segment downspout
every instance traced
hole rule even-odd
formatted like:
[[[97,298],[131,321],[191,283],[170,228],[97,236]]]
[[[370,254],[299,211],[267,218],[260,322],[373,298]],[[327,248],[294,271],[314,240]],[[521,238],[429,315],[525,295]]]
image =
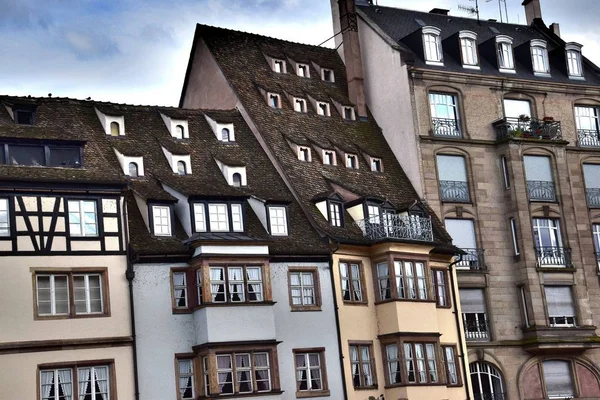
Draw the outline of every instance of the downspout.
[[[460,318],[458,314],[457,300],[458,296],[456,292],[456,287],[454,281],[453,266],[462,261],[462,254],[458,254],[458,259],[454,261],[449,264],[449,269],[450,283],[452,287],[453,297],[452,295],[453,303],[454,313],[458,335],[459,344],[461,351],[461,355],[459,356],[462,360],[461,365],[462,365],[464,384],[466,388],[467,394],[466,400],[470,400],[470,393],[468,384],[467,379],[470,379],[467,373],[463,343],[462,336],[462,332],[460,328]]]
[[[339,310],[334,280],[333,263],[333,254],[339,249],[339,245],[340,244],[336,243],[336,248],[330,252],[329,259],[330,280],[331,282],[334,310],[336,329],[338,341],[338,349],[340,357],[340,364],[342,379],[342,383],[343,399],[347,400],[348,398],[347,394],[345,370],[343,357],[341,337],[341,332],[339,320],[338,310]]]

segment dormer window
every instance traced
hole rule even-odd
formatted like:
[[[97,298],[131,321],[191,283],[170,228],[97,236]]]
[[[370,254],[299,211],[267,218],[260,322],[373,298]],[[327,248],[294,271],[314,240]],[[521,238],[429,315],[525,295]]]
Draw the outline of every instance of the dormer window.
[[[329,104],[325,102],[317,102],[317,111],[318,115],[326,116],[330,116],[330,111]]]
[[[347,106],[345,106],[343,107],[344,119],[349,120],[355,120],[355,111],[353,107]]]
[[[477,35],[476,33],[469,31],[460,31],[459,35],[461,54],[462,63],[464,68],[474,68],[478,69]]]
[[[358,169],[358,160],[356,155],[352,154],[346,154],[346,167],[352,169]]]
[[[187,170],[185,162],[181,161],[178,161],[177,164],[177,169],[178,175],[182,175],[182,176],[187,174]]]
[[[306,64],[297,64],[297,75],[301,77],[310,77],[309,66]]]
[[[497,50],[498,62],[499,71],[507,73],[515,73],[515,70],[513,56],[513,40],[510,36],[500,35],[496,37]]]
[[[194,213],[194,228],[195,232],[244,232],[242,204],[212,203],[194,203],[193,207]]]
[[[240,173],[234,173],[232,176],[232,186],[237,187],[241,187],[242,183],[242,177]]]
[[[548,76],[550,71],[549,66],[547,46],[545,41],[541,40],[531,40],[531,48],[532,66],[534,74],[537,75]]]
[[[443,65],[442,49],[440,35],[441,31],[438,27],[427,26],[422,28],[424,50],[425,60],[426,64],[433,65]]]
[[[285,63],[283,60],[275,59],[273,61],[273,68],[274,72],[279,73],[285,73],[286,71]]]
[[[176,139],[185,139],[189,138],[188,124],[187,120],[179,119],[173,119],[161,112],[160,114],[171,136]]]
[[[169,206],[165,206],[153,205],[152,207],[153,231],[154,235],[159,236],[171,236],[171,212]]]
[[[274,236],[288,236],[287,217],[287,211],[285,206],[269,206],[268,209],[270,234]]]
[[[104,129],[106,135],[116,137],[125,135],[125,122],[123,116],[118,116],[105,114],[96,108],[95,110],[98,117]]]
[[[336,160],[334,151],[327,150],[323,150],[323,164],[328,165],[336,165]]]
[[[131,177],[137,177],[139,176],[139,172],[137,163],[133,162],[130,162],[128,166],[128,171],[129,171],[128,175]]]
[[[222,128],[221,133],[221,141],[225,142],[229,142],[230,140],[230,134],[229,129],[225,128]]]
[[[321,68],[321,76],[323,81],[328,82],[334,82],[334,74],[332,70],[330,69],[323,68],[322,70]]]
[[[34,113],[35,107],[26,105],[24,106],[12,106],[14,120],[16,124],[23,125],[34,125]]]
[[[297,112],[305,113],[307,112],[306,101],[305,99],[298,98],[294,98],[294,110]]]
[[[280,96],[277,94],[269,93],[268,96],[268,103],[270,107],[279,109],[280,107],[281,109]]]
[[[568,73],[570,79],[583,79],[583,72],[582,65],[581,50],[582,46],[576,43],[572,42],[566,44],[565,48],[566,52],[567,63]]]
[[[341,227],[343,222],[342,204],[338,202],[328,201],[328,213],[330,225],[336,227]]]
[[[374,172],[382,172],[382,164],[381,159],[377,158],[371,158],[371,170]]]
[[[309,148],[308,147],[300,146],[298,148],[298,159],[301,161],[310,162],[311,160],[311,153]]]
[[[176,125],[175,130],[175,135],[174,137],[178,139],[183,139],[184,137],[184,127],[181,125]]]

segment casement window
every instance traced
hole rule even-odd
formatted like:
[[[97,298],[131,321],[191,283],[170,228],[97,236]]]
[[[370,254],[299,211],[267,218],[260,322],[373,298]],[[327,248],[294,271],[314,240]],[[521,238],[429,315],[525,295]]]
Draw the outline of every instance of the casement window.
[[[208,226],[206,226],[206,209],[204,203],[196,203],[194,206],[194,214],[195,228],[196,232],[202,232],[206,231],[215,232],[243,232],[244,230],[242,205],[234,203],[233,204],[221,203],[208,203]]]
[[[309,148],[307,147],[302,146],[298,146],[298,153],[297,155],[299,160],[301,161],[310,162],[311,160],[311,153]]]
[[[69,235],[74,236],[98,236],[97,211],[96,201],[92,200],[68,200]]]
[[[574,79],[583,79],[582,57],[581,50],[582,46],[576,43],[568,43],[565,47],[566,53],[567,67],[569,78]]]
[[[478,270],[482,265],[477,248],[474,221],[470,219],[446,218],[444,221],[446,229],[453,239],[453,244],[468,253],[462,256],[462,260],[455,265],[459,269],[465,269]]]
[[[171,210],[169,206],[162,206],[152,205],[153,227],[153,231],[154,235],[159,236],[171,236]]]
[[[128,165],[128,176],[133,177],[139,177],[139,171],[138,164],[134,162],[130,162]]]
[[[270,107],[279,109],[281,106],[280,96],[277,94],[270,93],[267,95],[268,99],[268,103]]]
[[[177,380],[178,396],[178,400],[191,400],[195,399],[194,392],[194,374],[193,359],[178,359],[177,362],[177,369],[176,374]]]
[[[400,299],[427,300],[427,281],[425,264],[423,262],[401,261],[394,261],[394,266],[393,275],[390,274],[389,266],[387,262],[379,262],[376,269],[378,286],[378,293],[379,300]]]
[[[542,362],[543,378],[547,395],[549,399],[570,399],[576,397],[576,393],[574,385],[573,373],[571,367],[571,362],[564,360],[547,360]]]
[[[459,119],[458,101],[456,95],[444,93],[429,93],[429,99],[433,130],[434,136],[449,137],[462,137],[461,133]]]
[[[434,287],[434,294],[436,301],[437,307],[449,307],[449,296],[447,279],[447,275],[445,270],[432,270],[433,283]]]
[[[305,113],[307,112],[306,101],[305,99],[295,98],[294,99],[294,110],[297,112]]]
[[[356,155],[352,154],[346,154],[346,167],[352,169],[357,169],[359,168],[358,163],[358,159]]]
[[[324,349],[306,351],[301,349],[293,349],[294,354],[296,374],[297,392],[322,392],[328,389],[325,371],[325,356]]]
[[[314,269],[308,270],[291,270],[289,273],[289,288],[290,292],[291,308],[300,310],[305,309],[311,310],[316,309],[320,309],[320,297],[318,281],[318,270]]]
[[[337,202],[328,201],[328,205],[329,219],[330,225],[336,227],[341,227],[343,223],[343,217],[342,204]]]
[[[186,164],[184,161],[178,161],[177,164],[177,174],[181,176],[184,176],[188,174],[188,172]]]
[[[216,354],[216,374],[218,391],[214,394],[244,394],[266,392],[272,391],[272,382],[271,357],[269,352],[236,352],[227,354]],[[204,376],[210,380],[210,374],[205,371]]]
[[[539,75],[547,75],[550,73],[550,69],[548,57],[547,45],[545,41],[541,40],[531,40],[531,50],[532,66],[534,74]]]
[[[120,125],[118,122],[114,121],[110,123],[110,136],[116,137],[120,135]]]
[[[309,66],[306,64],[297,64],[297,75],[301,77],[310,77],[310,73]]]
[[[0,236],[10,236],[10,218],[9,199],[5,198],[0,198]]]
[[[285,61],[276,59],[274,60],[273,61],[273,68],[274,72],[279,73],[284,73],[286,72],[286,68]]]
[[[510,227],[513,246],[514,255],[519,257],[520,253],[518,234],[518,230],[517,225],[515,218],[510,217],[512,218],[509,218],[509,223]]]
[[[505,393],[502,375],[496,367],[486,362],[474,362],[469,365],[470,374],[470,378],[475,398],[480,399],[500,399],[504,398]]]
[[[203,387],[205,396],[209,396],[211,394],[210,385],[210,371],[208,357],[206,356],[202,358],[202,367]]]
[[[533,221],[534,242],[536,251],[538,267],[571,267],[569,248],[563,248],[559,221],[554,219],[534,218]]]
[[[340,262],[339,264],[341,277],[342,297],[344,302],[363,302],[366,300],[363,292],[363,278],[362,276],[363,272],[360,264],[348,262]]]
[[[330,116],[330,107],[328,103],[324,102],[317,102],[317,114],[323,116]]]
[[[230,207],[231,211],[232,229],[235,232],[242,232],[244,231],[243,220],[243,215],[242,208],[241,204],[231,204]]]
[[[213,303],[232,303],[255,302],[260,302],[264,301],[263,293],[263,270],[261,266],[214,266],[210,265],[210,290],[211,298]]]
[[[544,286],[544,290],[546,301],[546,305],[550,327],[576,327],[576,313],[572,290],[570,286]]]
[[[353,107],[345,106],[344,105],[343,110],[344,119],[349,120],[355,120],[355,111]]]
[[[464,68],[477,68],[478,64],[477,38],[477,34],[473,32],[469,31],[460,31],[459,34],[459,38],[461,51],[461,55],[462,63]]]
[[[468,341],[486,341],[490,339],[490,332],[488,324],[484,290],[477,288],[459,288],[459,293],[465,336]]]
[[[52,145],[30,144],[0,144],[0,160],[2,164],[14,165],[31,166],[63,167],[68,168],[82,168],[82,150],[80,146],[64,146]]]
[[[445,202],[463,202],[467,203],[471,201],[470,197],[466,166],[464,157],[460,156],[438,154],[436,157],[437,162],[438,176],[440,187],[441,200]]]
[[[592,224],[592,234],[595,252],[599,270],[600,272],[600,224]]]
[[[74,398],[83,399],[107,400],[111,398],[110,377],[110,369],[108,365],[102,366],[95,366],[75,368],[40,369],[40,400],[70,400]]]
[[[498,65],[500,72],[510,72],[514,73],[514,69],[513,50],[512,46],[513,44],[513,39],[507,36],[496,36],[497,55],[498,59]]]
[[[583,171],[586,193],[587,201],[590,208],[600,206],[600,164],[589,164],[585,163],[587,164],[583,164]]]
[[[441,355],[442,359],[442,363],[446,376],[446,385],[460,385],[459,376],[459,370],[457,367],[457,363],[456,350],[455,346],[442,346],[442,350]]]
[[[286,207],[282,206],[269,206],[268,208],[269,222],[270,234],[276,236],[288,236],[287,215],[287,211]]]
[[[385,351],[388,380],[388,385],[407,384],[435,384],[439,382],[438,364],[437,359],[439,352],[439,346],[437,343],[405,342],[401,340],[392,344],[385,345]],[[404,368],[401,367],[404,363]]]
[[[60,316],[101,315],[105,312],[104,297],[105,295],[104,290],[103,273],[83,273],[68,272],[55,274],[35,273],[35,289],[37,305],[37,316],[41,317]]]
[[[382,164],[381,159],[377,158],[372,158],[371,161],[371,170],[374,172],[382,172]]]
[[[172,274],[173,302],[174,308],[179,309],[188,309],[188,298],[187,279],[187,275],[185,271],[174,271]]]
[[[194,214],[195,232],[205,232],[207,231],[205,211],[205,205],[202,203],[195,203],[193,206]]]
[[[553,177],[550,158],[546,156],[525,155],[524,158],[523,156],[528,193],[530,201],[535,201],[556,202],[556,192]]]
[[[578,142],[580,147],[581,146],[600,147],[599,132],[600,132],[599,115],[598,107],[592,106],[576,105],[574,108],[576,127],[578,135]]]
[[[375,362],[373,358],[372,344],[350,344],[349,348],[351,368],[352,380],[354,388],[371,388],[376,386],[375,366]]]
[[[328,82],[333,82],[335,81],[334,74],[333,70],[324,68],[322,69],[321,70],[321,77],[323,81]]]
[[[442,51],[441,40],[440,36],[441,30],[435,27],[423,27],[422,29],[425,61],[427,64],[436,65],[443,65]]]
[[[328,165],[336,165],[336,160],[335,153],[332,151],[323,150],[323,164]]]

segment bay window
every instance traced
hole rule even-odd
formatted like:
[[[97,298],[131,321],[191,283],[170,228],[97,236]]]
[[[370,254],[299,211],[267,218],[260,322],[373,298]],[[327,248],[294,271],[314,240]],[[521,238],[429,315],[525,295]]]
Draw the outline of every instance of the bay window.
[[[490,339],[490,335],[487,316],[485,298],[483,289],[475,288],[459,288],[459,294],[465,334],[465,338],[469,341],[482,341],[480,340],[486,341]]]
[[[533,218],[533,225],[534,241],[539,267],[572,267],[570,257],[570,249],[563,247],[561,235],[560,224],[558,220],[554,219],[538,218]]]
[[[210,289],[211,299],[213,303],[231,303],[260,302],[264,301],[263,294],[263,284],[262,267],[258,266],[210,266]]]
[[[408,340],[404,340],[404,338],[399,338],[395,341],[384,346],[385,365],[387,370],[387,385],[408,385],[419,384],[424,385],[441,383],[438,368],[438,356],[440,353],[440,347],[438,342],[427,342]]]
[[[179,395],[177,400],[191,400],[195,399],[194,392],[194,376],[193,359],[181,359],[177,361],[177,383]]]
[[[427,300],[427,280],[425,263],[421,262],[403,261],[394,261],[393,266],[393,272],[390,270],[388,262],[380,262],[376,264],[376,269],[378,288],[378,299],[381,301],[391,299],[402,299]]]
[[[376,382],[372,346],[371,344],[350,344],[350,356],[352,380],[354,388],[367,388],[376,386]]]

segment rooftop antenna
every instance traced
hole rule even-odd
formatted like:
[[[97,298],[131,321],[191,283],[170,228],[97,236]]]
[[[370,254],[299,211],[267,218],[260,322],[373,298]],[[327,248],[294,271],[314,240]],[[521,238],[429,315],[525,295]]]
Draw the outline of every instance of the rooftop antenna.
[[[472,15],[476,14],[478,23],[480,20],[480,18],[478,4],[478,0],[469,0],[475,2],[475,7],[472,6],[458,5],[458,9],[462,11],[466,12],[470,15]]]
[[[499,2],[503,2],[504,4],[505,12],[506,22],[509,23],[508,14],[507,5],[507,1],[505,0],[499,0]]]

